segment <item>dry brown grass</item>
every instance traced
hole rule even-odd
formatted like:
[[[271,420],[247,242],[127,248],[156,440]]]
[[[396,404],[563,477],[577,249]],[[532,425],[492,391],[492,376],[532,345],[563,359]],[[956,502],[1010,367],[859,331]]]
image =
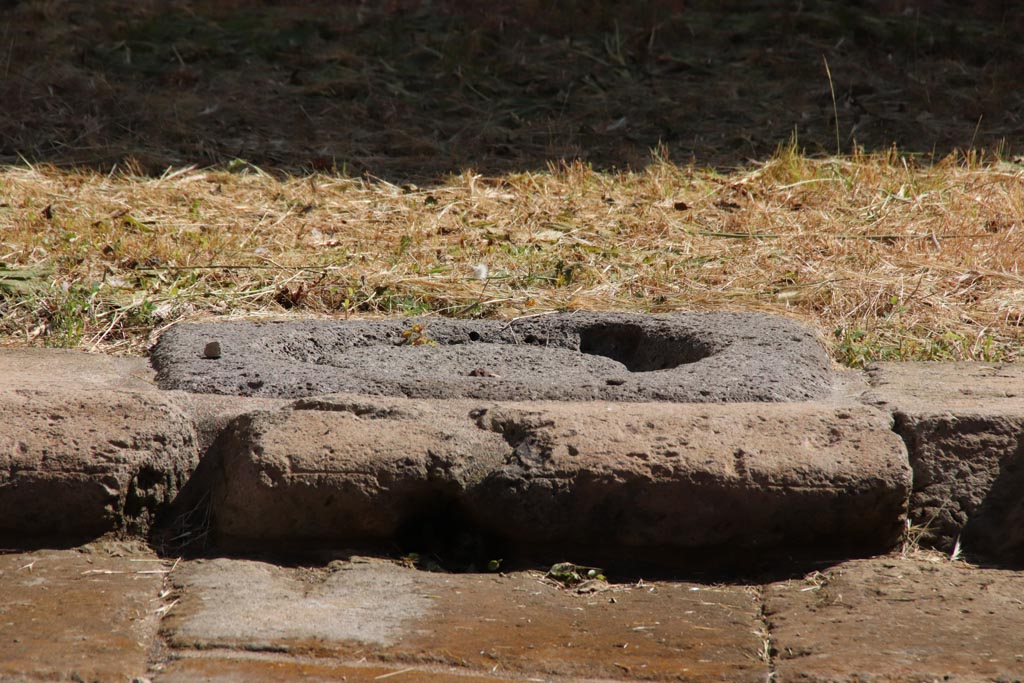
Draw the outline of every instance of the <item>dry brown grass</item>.
[[[1017,164],[954,155],[935,165],[919,166],[895,153],[811,160],[789,146],[755,169],[727,174],[676,165],[658,155],[643,172],[598,172],[578,163],[496,177],[465,173],[428,188],[320,174],[278,178],[241,164],[234,171],[185,168],[154,178],[126,173],[108,175],[26,166],[0,168],[0,300],[2,343],[59,345],[122,353],[142,353],[158,332],[177,321],[205,316],[288,315],[346,317],[416,315],[511,317],[564,309],[653,311],[761,310],[801,319],[815,326],[838,360],[855,366],[871,359],[1016,359],[1020,354],[1024,316],[1024,277],[1018,272],[1024,251],[1024,169]],[[490,269],[486,282],[473,278],[472,266],[483,263]]]

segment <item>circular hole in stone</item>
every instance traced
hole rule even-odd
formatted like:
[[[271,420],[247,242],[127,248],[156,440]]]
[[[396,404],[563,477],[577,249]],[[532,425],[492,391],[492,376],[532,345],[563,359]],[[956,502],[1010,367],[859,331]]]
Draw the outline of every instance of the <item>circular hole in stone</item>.
[[[475,331],[471,331],[468,336],[471,341],[478,341],[481,339],[481,335],[479,333]]]
[[[601,323],[580,329],[580,351],[586,354],[603,356],[621,363],[631,372],[649,372],[668,369],[699,361],[711,355],[712,351],[707,344],[693,338],[674,336],[627,323]]]

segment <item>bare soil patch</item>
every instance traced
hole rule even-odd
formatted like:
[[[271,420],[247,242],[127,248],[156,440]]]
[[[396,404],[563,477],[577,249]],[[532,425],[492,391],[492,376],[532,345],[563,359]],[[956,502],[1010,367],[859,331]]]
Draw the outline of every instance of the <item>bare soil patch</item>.
[[[70,0],[63,2],[22,2],[2,11],[0,162],[43,161],[105,170],[130,158],[149,173],[192,163],[207,165],[238,159],[282,171],[335,170],[420,182],[469,168],[486,175],[547,168],[549,160],[582,159],[600,168],[643,168],[652,148],[662,144],[675,160],[730,168],[766,156],[794,133],[809,152],[848,153],[855,143],[869,150],[898,149],[936,159],[968,146],[1020,153],[1022,93],[1024,13],[1010,3],[876,0],[868,3],[684,2],[680,0],[568,3],[395,0],[388,2],[143,2]]]

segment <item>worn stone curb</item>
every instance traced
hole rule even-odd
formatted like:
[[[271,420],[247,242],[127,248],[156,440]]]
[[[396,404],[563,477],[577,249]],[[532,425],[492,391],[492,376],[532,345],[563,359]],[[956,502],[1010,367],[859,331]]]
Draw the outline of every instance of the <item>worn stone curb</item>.
[[[861,400],[893,413],[894,427],[907,443],[914,484],[908,507],[913,533],[923,544],[951,551],[958,546],[989,559],[1024,566],[1024,365],[980,363],[878,363],[867,368],[870,387]]]
[[[156,389],[146,360],[28,349],[0,352],[0,532],[7,545],[28,545],[118,531],[142,534],[188,485],[210,486],[214,496],[216,530],[226,539],[250,542],[277,540],[302,530],[301,538],[374,539],[399,530],[435,502],[453,503],[471,523],[503,537],[524,534],[525,542],[562,548],[566,539],[616,552],[658,547],[762,546],[817,543],[832,535],[872,549],[895,543],[905,503],[921,540],[948,548],[960,538],[963,548],[1009,562],[1021,562],[1024,407],[1024,373],[1018,366],[913,364],[877,365],[868,372],[869,386],[843,389],[827,401],[780,404],[587,404],[332,398],[298,401],[205,396]],[[327,501],[331,486],[344,488],[345,462],[316,452],[327,445],[312,433],[303,447],[294,446],[313,421],[325,428],[350,430],[334,446],[356,443],[394,455],[362,472],[399,477],[377,493],[391,507],[344,511],[335,500],[316,512],[283,494],[289,485]],[[220,457],[219,473],[237,470],[229,480],[200,481],[193,475],[202,457]],[[304,459],[323,465],[293,477],[290,468]],[[764,448],[749,440],[759,430],[773,436]],[[266,463],[250,456],[272,442],[285,450],[264,449]],[[455,433],[480,447],[460,452]],[[600,471],[578,465],[585,457],[602,464]],[[712,492],[714,505],[702,507],[698,494]],[[410,501],[386,497],[400,490],[412,491]],[[686,434],[702,434],[701,443],[686,442]],[[276,476],[288,486],[263,486]],[[629,492],[613,504],[616,488]]]
[[[161,510],[168,508],[200,460],[191,419],[171,398],[150,392],[98,390],[62,392],[49,389],[1,389],[0,398],[0,492],[0,538],[84,540],[114,530],[145,534]]]
[[[853,404],[677,404],[430,401],[334,396],[301,400],[279,411],[246,414],[234,421],[215,450],[222,474],[214,484],[213,519],[219,541],[235,547],[258,548],[276,544],[385,542],[408,533],[439,535],[439,529],[422,528],[433,518],[447,532],[434,542],[456,541],[455,533],[475,534],[520,551],[607,561],[618,556],[672,557],[685,550],[729,548],[731,552],[806,547],[836,547],[859,553],[887,550],[901,535],[911,476],[902,442],[883,412]]]

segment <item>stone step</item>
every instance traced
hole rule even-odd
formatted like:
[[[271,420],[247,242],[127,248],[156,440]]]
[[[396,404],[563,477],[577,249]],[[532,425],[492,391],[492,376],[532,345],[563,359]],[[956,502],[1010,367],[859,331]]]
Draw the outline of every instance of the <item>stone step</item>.
[[[604,562],[613,557],[678,557],[696,550],[730,549],[731,553],[816,547],[841,548],[858,553],[884,550],[896,543],[902,532],[911,476],[903,444],[885,413],[857,404],[692,404],[428,401],[405,399],[336,396],[300,400],[280,410],[247,414],[234,420],[210,457],[219,458],[213,489],[213,523],[218,543],[245,550],[321,543],[335,545],[383,542],[413,533],[458,546],[461,537],[554,560],[566,552]]]
[[[846,545],[856,553],[895,544],[908,502],[911,540],[951,551],[956,546],[1003,563],[1024,563],[1024,543],[1020,539],[1024,371],[1020,367],[983,364],[891,364],[872,367],[862,388],[853,384],[813,402],[713,404],[495,401],[482,399],[424,400],[338,396],[289,401],[158,390],[146,361],[51,350],[7,349],[0,356],[0,540],[7,548],[64,544],[112,532],[148,535],[154,522],[169,524],[202,502],[214,536],[246,548],[301,542],[348,543],[418,535],[458,546],[460,533],[440,534],[435,530],[454,523],[469,544],[491,543],[520,552],[533,549],[546,559],[569,547],[588,553],[693,557],[734,547],[738,561],[770,548]]]
[[[0,543],[31,544],[81,542],[117,529],[145,535],[160,510],[167,509],[197,465],[199,458],[192,415],[175,397],[157,391],[146,379],[148,371],[144,363],[66,352],[34,350],[6,350],[0,354],[0,524]]]
[[[913,471],[914,487],[908,505],[915,542],[952,552],[955,546],[1003,563],[1024,566],[1024,365],[983,363],[878,363],[867,369],[871,388],[861,399],[893,413],[894,427],[907,443],[909,461]]]

